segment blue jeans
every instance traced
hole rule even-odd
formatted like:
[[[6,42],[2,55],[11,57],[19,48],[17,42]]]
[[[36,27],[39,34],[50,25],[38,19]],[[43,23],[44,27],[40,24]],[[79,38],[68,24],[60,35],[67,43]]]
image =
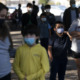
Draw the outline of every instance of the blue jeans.
[[[67,58],[65,59],[53,59],[52,63],[51,64],[50,76],[50,80],[56,80],[56,75],[58,72],[58,80],[64,80],[65,73],[67,64]]]

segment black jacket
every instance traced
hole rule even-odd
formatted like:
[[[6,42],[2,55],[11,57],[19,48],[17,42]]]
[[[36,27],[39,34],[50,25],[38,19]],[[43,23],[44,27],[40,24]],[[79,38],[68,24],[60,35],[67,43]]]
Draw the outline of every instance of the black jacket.
[[[37,16],[36,15],[32,13],[31,15],[27,13],[24,13],[22,16],[22,26],[21,31],[22,35],[24,35],[24,31],[27,26],[27,25],[32,24],[37,25]]]
[[[65,30],[68,30],[71,24],[71,7],[69,7],[69,8],[65,10],[63,18],[63,22],[65,26]],[[75,8],[76,14],[76,18],[78,18],[78,10],[79,9]]]
[[[31,23],[37,25],[37,18],[35,14],[33,14],[29,15],[28,13],[24,13],[22,16],[22,25],[23,27],[28,25],[29,21],[31,21]]]

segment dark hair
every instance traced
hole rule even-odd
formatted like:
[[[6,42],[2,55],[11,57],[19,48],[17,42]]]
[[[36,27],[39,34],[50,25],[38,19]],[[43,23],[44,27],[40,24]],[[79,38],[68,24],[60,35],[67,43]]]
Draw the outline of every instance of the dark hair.
[[[45,9],[49,8],[50,10],[51,6],[49,5],[45,5]]]
[[[70,0],[70,4],[73,3],[75,3],[75,0]]]
[[[35,4],[35,1],[32,1],[33,5]]]
[[[21,7],[21,4],[18,4],[19,7]]]
[[[0,3],[0,11],[4,9],[6,9],[8,12],[8,7],[5,7],[7,6],[2,3]]]
[[[4,21],[3,24],[0,24],[0,36],[2,39],[3,40],[9,35],[9,31],[8,26]]]
[[[23,32],[24,33],[23,36],[27,35],[28,34],[32,34],[30,35],[35,34],[37,36],[39,36],[40,32],[38,27],[36,25],[33,24],[25,26],[26,27]]]
[[[29,4],[28,2],[27,7],[33,7],[33,6],[30,2]]]
[[[42,16],[46,16],[46,13],[45,12],[41,14],[40,17],[41,19]]]
[[[55,26],[56,28],[56,24],[63,24],[64,26],[63,22],[59,21],[57,21],[55,22]]]

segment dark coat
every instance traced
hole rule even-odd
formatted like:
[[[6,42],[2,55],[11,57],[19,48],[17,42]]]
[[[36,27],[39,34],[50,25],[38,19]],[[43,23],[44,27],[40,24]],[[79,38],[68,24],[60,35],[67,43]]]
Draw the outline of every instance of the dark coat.
[[[22,16],[22,25],[23,27],[28,25],[29,21],[31,21],[31,23],[37,25],[37,19],[36,15],[33,14],[29,15],[28,13],[24,13]]]
[[[27,25],[32,24],[37,25],[37,16],[36,15],[32,13],[31,15],[27,13],[24,13],[22,16],[22,26],[21,31],[22,35],[24,35],[24,31],[27,26]]]
[[[65,26],[65,30],[68,30],[71,24],[71,7],[69,7],[69,8],[65,10],[63,18],[63,22]],[[78,18],[78,10],[79,9],[75,8],[76,14],[76,18]]]

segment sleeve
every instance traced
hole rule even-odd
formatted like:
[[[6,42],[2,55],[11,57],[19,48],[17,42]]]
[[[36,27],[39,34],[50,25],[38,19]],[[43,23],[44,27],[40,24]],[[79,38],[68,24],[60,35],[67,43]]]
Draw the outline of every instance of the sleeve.
[[[9,49],[10,44],[9,39],[7,36],[4,41],[0,40],[0,49],[5,49],[3,50],[8,49]]]
[[[49,61],[47,52],[44,47],[42,51],[41,61],[43,72],[45,75],[48,71],[49,73],[50,66],[49,65]]]
[[[27,75],[27,80],[31,80],[37,78],[39,78],[43,73],[43,69],[40,69],[39,71],[35,73],[28,76]]]
[[[76,31],[76,27],[78,26],[78,21],[77,20],[73,21],[73,22],[70,27],[68,31],[70,33],[74,31]]]
[[[51,14],[50,23],[50,25],[54,26],[56,21],[54,14]]]
[[[52,46],[53,42],[52,36],[50,39],[49,37],[49,41],[48,45],[51,46]]]
[[[13,68],[16,74],[17,74],[20,79],[23,79],[25,77],[21,71],[19,66],[20,64],[20,49],[18,48],[16,52],[16,54],[13,65]]]
[[[65,9],[63,16],[63,23],[66,24],[66,11]]]
[[[27,76],[27,80],[30,80],[40,78],[38,77],[45,75],[48,71],[49,73],[50,65],[49,67],[49,62],[47,53],[45,49],[42,50],[41,58],[41,62],[42,68],[37,72],[31,75]]]
[[[49,23],[48,25],[48,29],[51,29],[51,27]]]

